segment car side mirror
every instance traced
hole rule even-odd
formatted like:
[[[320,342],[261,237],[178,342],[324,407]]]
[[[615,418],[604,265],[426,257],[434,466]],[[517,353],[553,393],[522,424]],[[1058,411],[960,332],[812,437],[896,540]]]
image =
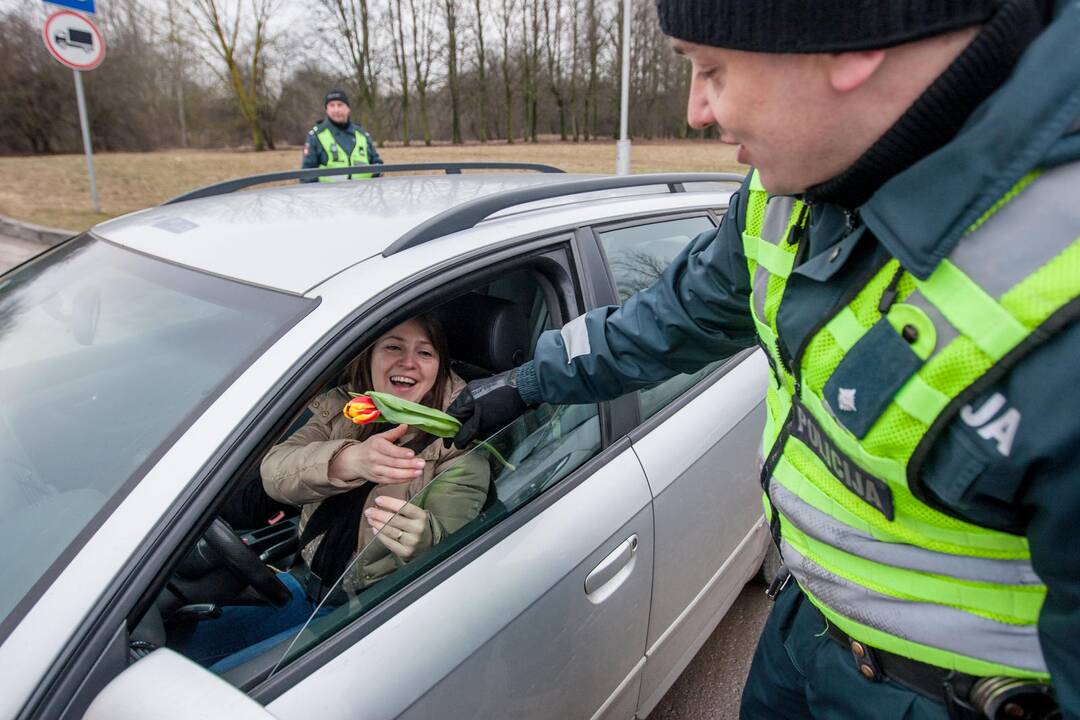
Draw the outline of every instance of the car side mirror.
[[[195,663],[169,649],[158,649],[133,664],[112,680],[93,701],[84,715],[84,720],[144,720],[149,717],[158,720],[188,720],[222,718],[233,720],[276,720],[271,714],[241,691]]]

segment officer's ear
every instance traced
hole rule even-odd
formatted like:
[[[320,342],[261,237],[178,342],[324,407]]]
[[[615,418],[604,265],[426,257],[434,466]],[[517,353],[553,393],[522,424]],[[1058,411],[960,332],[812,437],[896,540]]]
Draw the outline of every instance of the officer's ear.
[[[883,49],[857,51],[826,54],[825,61],[830,86],[837,92],[846,93],[862,87],[880,68],[887,52]]]

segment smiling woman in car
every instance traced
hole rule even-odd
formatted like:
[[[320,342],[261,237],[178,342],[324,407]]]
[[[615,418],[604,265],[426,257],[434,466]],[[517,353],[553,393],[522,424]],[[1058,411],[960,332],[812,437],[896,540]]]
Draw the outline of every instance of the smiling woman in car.
[[[340,589],[352,592],[372,584],[476,517],[486,498],[491,472],[484,458],[443,446],[439,439],[401,424],[378,434],[375,425],[356,425],[341,413],[352,393],[381,392],[442,410],[446,408],[465,385],[449,368],[448,344],[440,323],[428,316],[418,316],[391,328],[350,365],[350,383],[321,395],[308,404],[313,416],[301,429],[269,451],[259,467],[265,489],[272,498],[301,507],[301,555],[307,566],[305,590],[311,600],[318,603],[348,569]],[[436,477],[455,464],[457,468],[426,489],[422,501],[409,502]]]

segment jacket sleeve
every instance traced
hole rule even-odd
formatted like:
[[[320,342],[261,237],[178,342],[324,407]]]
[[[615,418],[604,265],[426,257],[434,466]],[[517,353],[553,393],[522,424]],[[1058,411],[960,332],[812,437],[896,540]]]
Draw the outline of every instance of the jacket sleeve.
[[[353,439],[336,437],[331,422],[324,419],[320,412],[320,407],[329,402],[325,394],[315,399],[309,407],[314,411],[313,417],[302,427],[285,440],[272,448],[264,457],[259,467],[264,488],[269,496],[275,500],[297,506],[316,501],[354,488],[356,483],[348,483],[329,477],[328,468],[334,456],[347,445],[355,443]],[[332,421],[337,414],[330,414]]]
[[[416,503],[427,511],[432,544],[436,544],[478,516],[486,500],[490,483],[490,468],[486,456],[474,451],[446,460],[436,467],[436,476],[416,499]]]
[[[755,330],[749,307],[749,277],[742,247],[740,201],[747,190],[746,184],[732,199],[720,229],[699,235],[676,257],[654,284],[630,297],[622,307],[610,306],[593,310],[565,325],[561,330],[548,331],[539,338],[532,361],[522,365],[518,377],[519,394],[528,402],[579,403],[606,400],[685,372],[691,372],[719,358],[726,357],[755,343]]]
[[[311,130],[307,135],[303,152],[302,165],[302,169],[311,169],[319,167],[325,163],[322,147],[315,135],[315,131]],[[317,179],[305,179],[300,182],[317,182]]]
[[[384,164],[384,162],[379,155],[372,137],[365,129],[363,132],[368,145],[368,165]]]
[[[1080,471],[1073,456],[1054,472],[1037,479],[1027,494],[1027,500],[1034,503],[1036,508],[1027,531],[1034,568],[1048,588],[1038,622],[1040,643],[1059,702],[1065,711],[1064,718],[1080,718],[1080,645],[1075,641],[1080,635],[1080,553],[1076,552],[1076,525],[1080,510]]]

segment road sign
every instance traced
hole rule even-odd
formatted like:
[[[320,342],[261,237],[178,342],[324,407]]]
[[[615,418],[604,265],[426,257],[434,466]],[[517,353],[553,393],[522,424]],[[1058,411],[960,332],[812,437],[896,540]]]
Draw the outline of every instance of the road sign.
[[[91,14],[95,14],[95,0],[45,0],[47,3],[77,10],[84,13]]]
[[[43,38],[50,53],[61,63],[74,70],[90,70],[98,66],[105,57],[105,45],[101,34],[97,28],[89,19],[69,10],[61,10],[52,14],[46,19],[43,29]]]

